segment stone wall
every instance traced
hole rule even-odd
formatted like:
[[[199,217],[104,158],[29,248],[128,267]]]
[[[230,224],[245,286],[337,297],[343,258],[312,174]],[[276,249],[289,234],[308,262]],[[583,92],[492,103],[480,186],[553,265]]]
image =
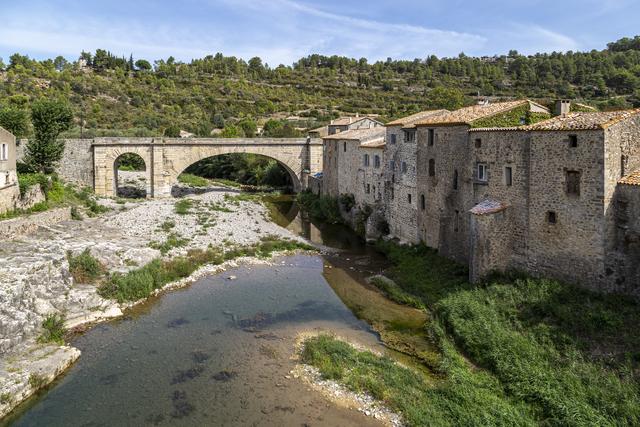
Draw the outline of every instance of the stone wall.
[[[6,144],[7,148],[7,160],[0,160],[0,214],[15,209],[16,201],[20,197],[16,171],[16,143],[15,138],[11,133],[0,127],[0,144]]]
[[[13,239],[22,235],[34,232],[41,226],[48,226],[63,221],[71,219],[71,207],[65,207],[19,217],[6,220],[0,221],[0,240],[6,240]]]
[[[472,268],[476,275],[482,276],[492,270],[501,269],[525,269],[528,256],[529,177],[530,141],[527,133],[522,131],[494,130],[490,131],[469,131],[470,168],[477,174],[477,165],[481,163],[487,165],[488,177],[485,183],[474,179],[471,187],[473,191],[473,205],[486,200],[491,200],[503,203],[509,207],[501,216],[500,221],[488,218],[479,218],[472,214],[469,220],[477,222],[477,230],[471,230],[471,264],[483,258],[484,267]],[[477,238],[491,239],[485,246],[472,240]],[[511,185],[507,185],[506,167],[511,168]],[[492,250],[490,254],[478,253],[483,250]],[[496,224],[504,225],[504,230],[500,230]],[[489,234],[479,234],[483,231]]]
[[[94,141],[93,139],[64,139],[65,147],[63,156],[54,171],[65,181],[76,185],[81,188],[86,187],[94,188],[94,166],[92,145]],[[17,149],[17,161],[24,161],[25,151],[28,140],[20,140]]]
[[[560,131],[539,131],[530,133],[531,141],[528,256],[527,270],[537,275],[554,278],[592,288],[597,290],[604,282],[604,260],[605,256],[604,239],[605,232],[603,179],[604,175],[604,130],[574,132]],[[580,173],[580,195],[572,195],[567,192],[567,171],[576,171]],[[568,135],[577,135],[578,141],[577,147],[570,147]],[[555,213],[555,224],[549,220],[549,212]]]
[[[605,273],[609,290],[632,295],[640,298],[640,214],[640,186],[621,184],[616,189],[613,204],[610,208],[613,212],[615,223],[613,235],[608,236],[607,261],[605,268]]]
[[[417,220],[417,209],[420,202],[416,189],[417,175],[416,157],[417,153],[417,142],[405,142],[404,133],[400,126],[387,127],[385,155],[384,179],[385,185],[385,199],[387,207],[387,219],[389,226],[390,235],[404,243],[415,244],[419,242]],[[395,137],[395,144],[391,144]]]
[[[472,198],[473,172],[469,160],[468,137],[468,126],[442,126],[434,128],[434,145],[428,145],[428,127],[418,127],[417,142],[417,172],[418,226],[419,236],[427,246],[438,249],[442,255],[464,263],[468,262],[469,256],[468,238],[469,234],[469,210],[473,205]],[[429,162],[433,162],[434,174],[429,174]],[[457,172],[457,190],[454,186],[454,178]],[[424,210],[421,202],[423,195],[425,199]]]

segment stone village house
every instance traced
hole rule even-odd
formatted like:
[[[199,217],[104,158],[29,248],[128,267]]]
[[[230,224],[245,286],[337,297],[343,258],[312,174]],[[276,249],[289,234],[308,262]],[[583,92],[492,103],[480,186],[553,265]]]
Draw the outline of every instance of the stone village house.
[[[325,138],[323,192],[329,195],[353,194],[357,205],[372,204],[383,208],[391,236],[407,243],[423,243],[448,257],[470,266],[470,280],[477,281],[492,271],[519,270],[535,275],[554,278],[598,290],[640,295],[640,110],[568,113],[551,119],[547,108],[527,100],[470,106],[454,111],[427,111],[387,124],[382,154],[367,153],[366,144],[378,135],[352,132]],[[371,154],[380,156],[380,168],[372,167]]]
[[[16,140],[14,136],[3,128],[0,128],[0,214],[15,208],[17,202],[20,198],[20,192],[17,179],[16,166]]]

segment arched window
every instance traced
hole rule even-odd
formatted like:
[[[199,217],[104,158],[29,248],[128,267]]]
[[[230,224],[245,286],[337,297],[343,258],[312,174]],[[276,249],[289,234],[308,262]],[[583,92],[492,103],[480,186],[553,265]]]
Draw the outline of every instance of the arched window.
[[[430,159],[429,161],[428,172],[429,176],[435,176],[435,161],[434,159]]]
[[[456,170],[454,170],[453,181],[453,189],[456,190],[458,189],[458,171]]]
[[[420,197],[420,199],[421,209],[424,210],[426,209],[426,203],[424,194],[423,193]]]

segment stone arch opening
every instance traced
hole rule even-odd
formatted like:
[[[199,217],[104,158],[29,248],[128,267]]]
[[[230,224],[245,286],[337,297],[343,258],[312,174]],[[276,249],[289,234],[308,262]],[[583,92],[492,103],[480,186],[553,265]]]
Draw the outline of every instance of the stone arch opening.
[[[223,180],[234,181],[246,186],[263,187],[269,187],[285,192],[299,192],[302,186],[298,175],[287,164],[276,158],[263,154],[240,152],[233,153],[221,153],[208,156],[191,163],[179,172],[176,179],[172,186],[171,192],[174,196],[184,194],[184,185],[196,186],[210,186],[216,182],[211,181],[207,183],[203,182],[198,178],[204,178],[210,180]],[[194,191],[196,192],[208,191],[205,189]]]
[[[147,166],[143,157],[136,153],[130,152],[126,152],[119,155],[114,161],[113,169],[114,171],[114,193],[117,197],[128,198],[145,198],[149,196],[149,184],[147,175]]]

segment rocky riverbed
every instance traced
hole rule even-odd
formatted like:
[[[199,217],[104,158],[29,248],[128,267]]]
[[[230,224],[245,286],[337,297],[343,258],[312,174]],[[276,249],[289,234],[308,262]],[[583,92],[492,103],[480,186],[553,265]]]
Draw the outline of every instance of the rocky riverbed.
[[[76,254],[87,249],[110,271],[127,271],[141,266],[158,257],[170,257],[185,253],[190,249],[212,246],[257,243],[261,237],[269,235],[293,239],[300,239],[269,220],[266,208],[254,202],[238,200],[231,189],[217,188],[207,193],[178,199],[137,201],[103,200],[99,202],[110,207],[111,211],[99,217],[60,223],[54,226],[42,227],[34,234],[3,242],[0,248],[0,331],[0,418],[44,384],[51,381],[80,355],[77,349],[36,342],[42,331],[41,324],[46,316],[53,313],[65,314],[68,328],[77,327],[121,315],[125,307],[99,296],[96,286],[74,282],[69,272],[67,253]]]

